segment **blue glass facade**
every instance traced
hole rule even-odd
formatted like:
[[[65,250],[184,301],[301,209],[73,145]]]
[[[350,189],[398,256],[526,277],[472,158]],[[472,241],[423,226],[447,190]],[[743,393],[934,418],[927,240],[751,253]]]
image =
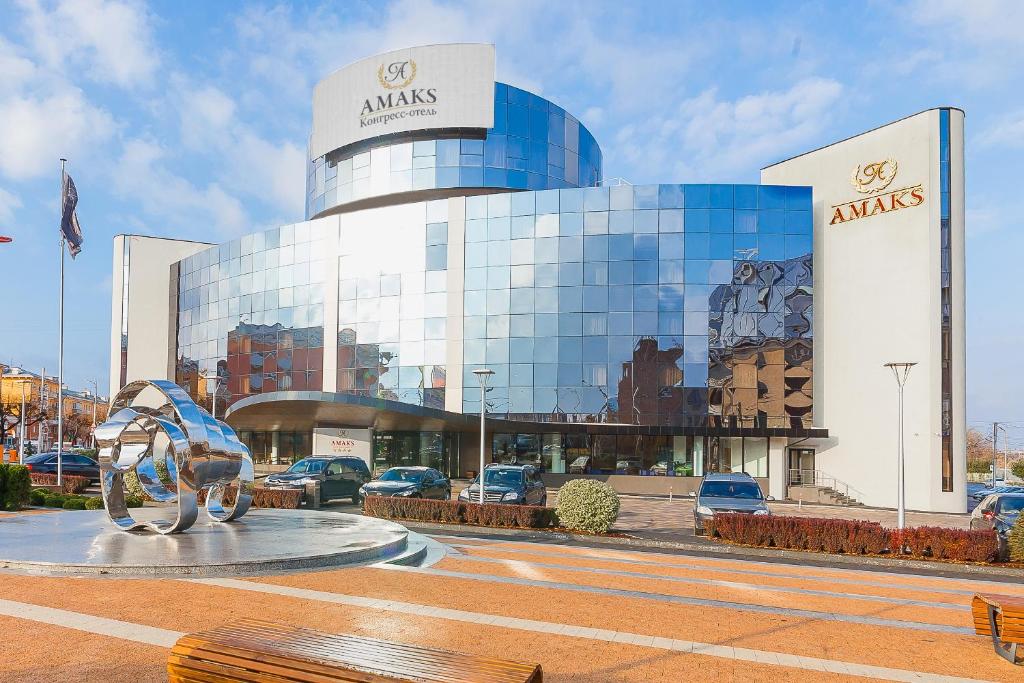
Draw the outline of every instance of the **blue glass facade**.
[[[600,148],[591,133],[574,117],[556,105],[532,93],[501,83],[495,83],[494,126],[486,131],[433,131],[430,139],[413,136],[381,138],[377,144],[352,146],[309,161],[307,173],[306,217],[310,218],[340,205],[366,198],[411,191],[457,188],[497,188],[515,190],[535,190],[597,186],[602,178],[602,157]]]
[[[811,419],[811,247],[812,221],[810,188],[739,185],[660,185],[578,189],[468,197],[466,203],[463,357],[464,412],[480,412],[475,369],[486,366],[494,371],[487,411],[534,422],[594,422],[701,427],[718,426],[809,427]]]

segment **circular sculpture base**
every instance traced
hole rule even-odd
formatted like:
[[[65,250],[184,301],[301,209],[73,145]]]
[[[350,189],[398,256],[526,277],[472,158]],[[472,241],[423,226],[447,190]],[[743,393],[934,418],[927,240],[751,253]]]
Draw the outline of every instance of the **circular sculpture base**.
[[[404,526],[385,520],[331,512],[259,509],[234,522],[223,523],[201,518],[188,533],[169,535],[146,532],[125,532],[112,525],[105,511],[69,511],[17,515],[0,520],[0,568],[47,574],[99,574],[125,576],[232,576],[378,562],[407,555],[410,532]],[[135,510],[139,519],[167,517],[168,509],[149,507]]]

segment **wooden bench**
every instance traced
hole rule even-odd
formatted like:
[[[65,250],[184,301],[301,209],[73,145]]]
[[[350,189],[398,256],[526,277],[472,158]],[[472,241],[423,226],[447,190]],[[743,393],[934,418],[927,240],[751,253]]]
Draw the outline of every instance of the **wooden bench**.
[[[170,683],[235,682],[281,683],[286,682],[325,683],[332,681],[347,681],[364,683],[390,683],[395,681],[509,683],[542,683],[542,668],[535,664],[526,664],[368,638],[345,635],[336,635],[254,619],[244,620],[200,633],[185,635],[177,641],[168,658],[167,668]]]
[[[1014,664],[1018,663],[1016,653],[1018,644],[1024,643],[1024,597],[980,593],[975,595],[972,601],[972,612],[977,635],[990,635],[996,653]]]

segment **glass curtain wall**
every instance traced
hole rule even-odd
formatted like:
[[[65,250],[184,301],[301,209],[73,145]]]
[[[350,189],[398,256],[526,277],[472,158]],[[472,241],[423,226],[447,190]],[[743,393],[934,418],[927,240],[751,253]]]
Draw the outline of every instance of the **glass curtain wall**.
[[[807,187],[708,185],[664,185],[574,189],[470,197],[466,198],[463,407],[468,414],[481,410],[473,370],[486,366],[494,371],[487,411],[532,421],[587,422],[720,427],[811,427],[811,359],[812,351],[811,194]],[[729,443],[711,457],[725,468],[736,468]],[[662,447],[639,443],[633,450]]]
[[[530,190],[597,185],[601,180],[602,157],[600,148],[591,134],[577,119],[556,105],[534,94],[500,83],[495,83],[494,127],[474,135],[464,131],[445,136],[443,131],[430,131],[431,139],[417,139],[416,133],[389,137],[387,141],[370,147],[352,146],[310,161],[307,170],[307,219],[338,205],[369,197],[410,191],[449,188],[500,188]]]
[[[492,438],[492,461],[506,464],[532,464],[549,473],[638,475],[643,476],[701,476],[708,472],[744,472],[756,477],[768,477],[768,437],[722,437],[655,435],[624,436],[546,433],[495,433]]]
[[[314,224],[301,223],[250,234],[188,257],[180,262],[178,289],[178,324],[176,382],[209,411],[216,393],[218,415],[236,401],[247,396],[281,390],[320,390],[322,386],[323,346],[323,236]]]

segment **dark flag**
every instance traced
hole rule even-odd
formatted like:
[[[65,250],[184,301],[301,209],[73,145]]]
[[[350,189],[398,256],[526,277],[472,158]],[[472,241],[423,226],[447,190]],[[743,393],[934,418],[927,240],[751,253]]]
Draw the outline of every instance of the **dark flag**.
[[[74,183],[69,174],[64,173],[62,187],[62,210],[61,231],[68,244],[69,252],[73,259],[81,250],[83,237],[76,213],[76,208],[78,201],[78,194]]]

